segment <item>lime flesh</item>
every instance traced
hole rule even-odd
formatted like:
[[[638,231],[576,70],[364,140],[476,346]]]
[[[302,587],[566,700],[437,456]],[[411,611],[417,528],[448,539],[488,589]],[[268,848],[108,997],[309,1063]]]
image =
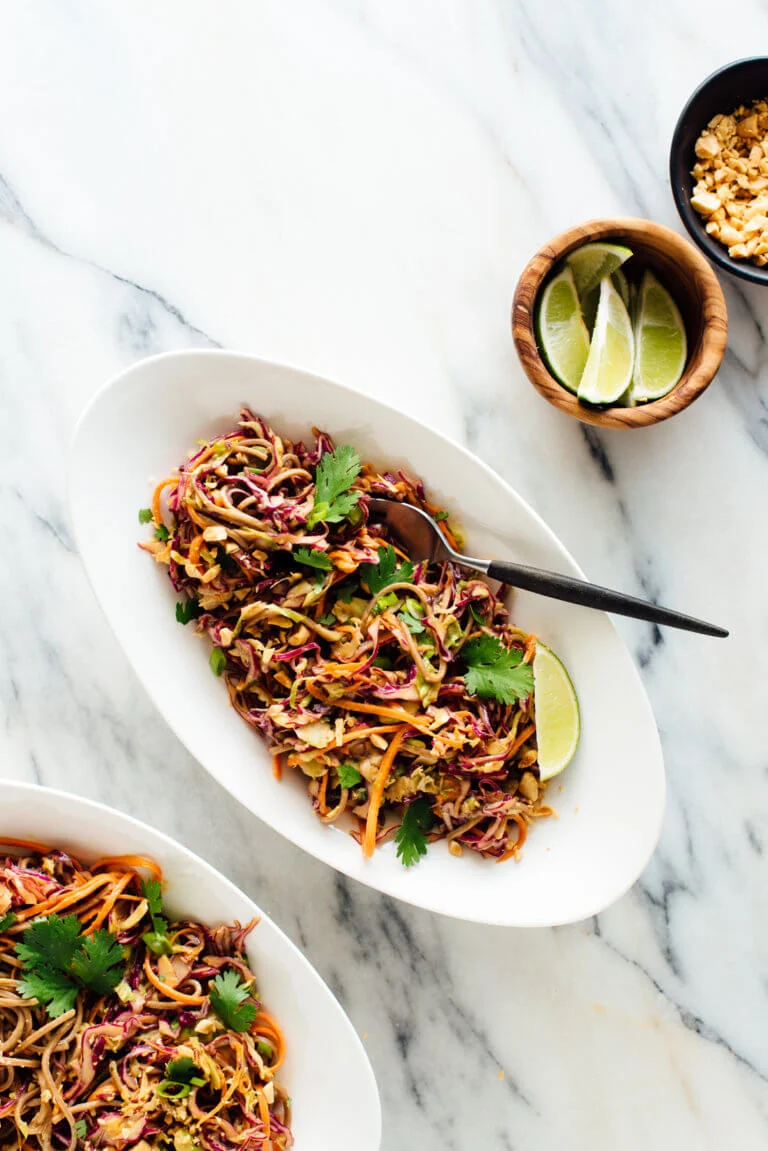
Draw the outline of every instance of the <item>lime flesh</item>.
[[[624,262],[632,256],[632,251],[625,246],[600,242],[594,242],[582,246],[569,254],[566,258],[566,262],[573,272],[577,293],[581,301],[591,292],[597,288],[603,279],[618,270]]]
[[[583,317],[590,334],[594,328],[600,292],[600,285],[599,283],[585,295],[580,298]],[[611,279],[629,312],[631,294],[630,285],[624,272],[620,268],[610,274]]]
[[[687,338],[681,315],[674,300],[650,270],[645,271],[639,291],[635,319],[635,359],[630,397],[633,404],[659,398],[671,391],[681,378],[687,358]]]
[[[576,393],[589,353],[590,339],[582,315],[572,273],[569,267],[565,267],[548,282],[543,291],[537,317],[537,332],[540,347],[552,372],[561,384],[571,391]]]
[[[556,655],[544,645],[538,643],[533,663],[534,695],[540,778],[545,781],[560,773],[571,761],[578,746],[580,735],[580,718],[578,702],[575,690],[565,667]]]
[[[634,352],[634,340],[631,322],[625,304],[608,275],[601,281],[599,303],[589,353],[579,386],[578,397],[586,402],[596,404],[615,404],[628,388],[632,379]]]

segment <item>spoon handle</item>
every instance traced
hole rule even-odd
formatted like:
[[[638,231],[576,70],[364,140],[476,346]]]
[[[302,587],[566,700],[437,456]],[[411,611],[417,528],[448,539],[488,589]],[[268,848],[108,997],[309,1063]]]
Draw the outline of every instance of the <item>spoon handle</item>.
[[[487,571],[489,577],[503,583],[541,595],[586,607],[614,613],[658,624],[662,624],[710,636],[725,637],[729,634],[727,630],[658,605],[580,580],[526,566],[508,562],[494,561],[489,564]]]

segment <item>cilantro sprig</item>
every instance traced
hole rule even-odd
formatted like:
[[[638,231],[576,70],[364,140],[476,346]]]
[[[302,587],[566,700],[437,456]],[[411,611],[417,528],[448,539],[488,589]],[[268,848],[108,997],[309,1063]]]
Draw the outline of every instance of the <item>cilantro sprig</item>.
[[[170,955],[172,951],[171,941],[168,935],[168,922],[162,913],[162,890],[160,882],[155,879],[142,881],[142,893],[147,902],[152,922],[152,931],[144,933],[142,940],[150,951],[157,955]]]
[[[434,818],[430,801],[425,795],[414,801],[408,806],[395,836],[397,855],[405,867],[413,866],[427,851],[427,833],[432,826]]]
[[[176,603],[175,612],[176,621],[184,626],[194,619],[198,618],[201,612],[200,608],[196,601],[190,598],[187,598]]]
[[[123,978],[126,963],[124,950],[109,931],[102,929],[89,936],[82,935],[80,922],[74,913],[60,918],[56,913],[32,923],[14,949],[23,969],[18,988],[26,998],[34,998],[45,1007],[49,1016],[54,1019],[73,1009],[79,992],[87,989],[99,995],[108,995]]]
[[[390,544],[379,552],[378,564],[362,564],[359,570],[360,577],[369,590],[371,595],[379,595],[388,587],[395,583],[412,582],[414,573],[414,565],[409,561],[398,564],[394,548]]]
[[[343,763],[338,766],[337,771],[341,788],[349,789],[354,787],[361,782],[362,776],[358,769],[349,763]]]
[[[250,991],[237,971],[230,970],[216,976],[211,983],[209,993],[211,1005],[218,1016],[228,1029],[238,1032],[247,1032],[253,1023],[257,1012],[257,1004],[250,999]]]
[[[336,523],[343,521],[357,505],[361,493],[348,491],[361,470],[362,462],[356,450],[351,445],[339,445],[334,451],[323,455],[318,465],[316,473],[316,488],[313,508],[308,517],[308,525],[311,529],[321,522]]]
[[[533,672],[531,666],[522,662],[523,654],[518,648],[507,649],[493,636],[485,634],[466,643],[461,653],[468,670],[464,676],[464,681],[469,692],[482,698],[490,698],[508,704],[529,696],[533,689]]]
[[[17,919],[16,915],[12,910],[1,917],[0,918],[0,934],[8,930],[13,926]]]
[[[293,557],[298,563],[323,571],[331,571],[333,566],[329,556],[324,552],[318,549],[302,546],[294,549],[292,553]]]
[[[191,1057],[183,1056],[169,1062],[166,1067],[166,1078],[157,1086],[157,1093],[162,1097],[174,1100],[180,1100],[186,1098],[191,1092],[193,1087],[204,1087],[207,1081]]]

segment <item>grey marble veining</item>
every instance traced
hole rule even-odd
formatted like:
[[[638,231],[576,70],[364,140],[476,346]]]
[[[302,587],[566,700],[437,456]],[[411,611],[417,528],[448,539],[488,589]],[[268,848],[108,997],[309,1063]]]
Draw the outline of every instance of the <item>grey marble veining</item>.
[[[726,283],[732,338],[718,381],[692,409],[648,433],[596,433],[567,420],[540,400],[523,378],[509,338],[508,313],[516,278],[533,249],[569,223],[604,213],[644,214],[677,227],[666,177],[666,151],[678,110],[701,77],[768,35],[765,7],[749,0],[730,23],[715,2],[573,3],[557,0],[330,0],[321,4],[69,3],[5,6],[0,44],[0,217],[0,505],[4,559],[0,569],[0,774],[73,790],[120,807],[183,840],[252,894],[303,949],[339,996],[370,1050],[384,1102],[384,1151],[640,1148],[762,1149],[768,1137],[767,926],[768,781],[765,701],[768,441],[767,296],[757,287]],[[733,638],[721,645],[620,620],[652,699],[665,747],[670,801],[659,851],[632,892],[595,921],[564,929],[519,932],[449,922],[393,902],[336,875],[253,820],[196,765],[167,730],[125,663],[92,597],[70,537],[65,502],[65,454],[78,413],[105,377],[140,357],[167,349],[221,344],[300,364],[378,394],[459,439],[495,466],[542,513],[593,578],[728,624]]]

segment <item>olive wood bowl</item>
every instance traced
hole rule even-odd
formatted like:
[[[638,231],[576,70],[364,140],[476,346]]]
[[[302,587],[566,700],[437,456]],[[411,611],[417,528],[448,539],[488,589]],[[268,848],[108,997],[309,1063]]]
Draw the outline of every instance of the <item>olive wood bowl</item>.
[[[529,262],[518,281],[512,309],[512,336],[523,367],[532,384],[549,403],[582,422],[604,427],[626,429],[651,425],[675,415],[698,398],[714,378],[724,355],[727,335],[727,313],[724,297],[716,275],[704,256],[687,240],[663,225],[637,217],[593,220],[563,232],[539,250]],[[615,242],[631,248],[634,254],[626,267],[650,267],[676,300],[686,329],[688,348],[687,362],[681,380],[667,396],[633,407],[612,406],[601,408],[585,405],[552,376],[539,348],[534,327],[538,295],[549,274],[570,251],[595,240]]]

